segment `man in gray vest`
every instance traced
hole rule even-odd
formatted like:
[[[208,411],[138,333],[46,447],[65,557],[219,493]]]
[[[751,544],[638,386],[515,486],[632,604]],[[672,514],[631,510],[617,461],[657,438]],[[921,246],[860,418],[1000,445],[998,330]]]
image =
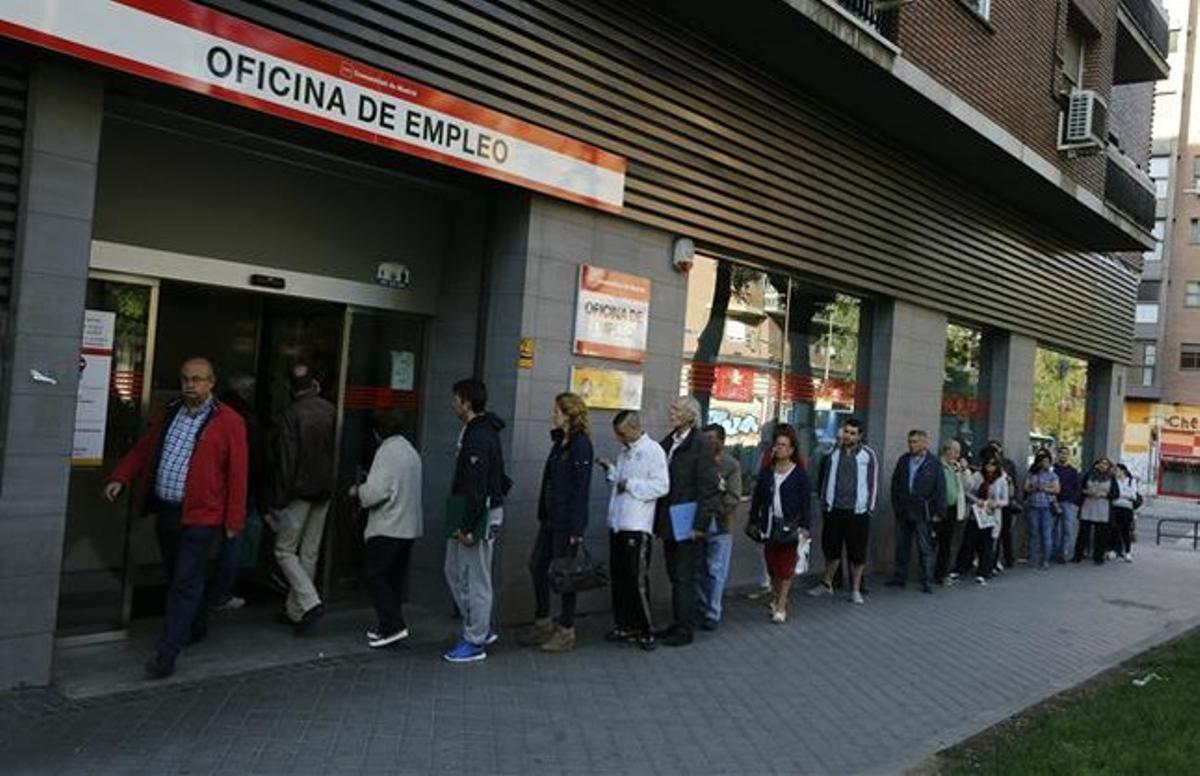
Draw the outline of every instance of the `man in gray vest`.
[[[851,602],[863,605],[862,587],[871,517],[876,502],[878,475],[878,460],[874,451],[862,443],[863,425],[857,418],[849,417],[843,421],[839,434],[839,444],[820,462],[818,476],[818,491],[823,514],[821,538],[826,567],[823,581],[808,592],[815,597],[832,594],[834,578],[839,569],[844,547],[850,566],[852,579]]]

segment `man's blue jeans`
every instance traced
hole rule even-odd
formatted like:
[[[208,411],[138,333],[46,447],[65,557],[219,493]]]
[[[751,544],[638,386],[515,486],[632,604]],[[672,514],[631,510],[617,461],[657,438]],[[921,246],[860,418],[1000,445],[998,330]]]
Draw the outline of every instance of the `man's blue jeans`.
[[[733,541],[732,533],[709,533],[706,537],[703,562],[697,563],[697,595],[702,615],[706,618],[719,622],[722,614],[722,600],[730,569]]]
[[[162,633],[156,645],[159,659],[172,664],[191,638],[205,630],[206,612],[204,594],[208,555],[211,548],[223,530],[222,526],[195,526],[185,525],[181,527],[178,550],[174,565],[173,577],[166,595],[166,614]]]
[[[1028,522],[1029,528],[1028,551],[1030,565],[1043,566],[1048,565],[1051,553],[1054,519],[1050,506],[1028,506]]]
[[[245,532],[243,531],[231,539],[227,537],[222,537],[222,544],[217,556],[215,571],[207,597],[209,607],[216,607],[224,603],[232,597],[237,581],[242,559],[242,550]]]
[[[1061,515],[1055,518],[1053,537],[1052,559],[1062,562],[1069,560],[1073,557],[1078,529],[1078,516],[1079,508],[1077,504],[1065,502],[1059,502],[1062,511]]]

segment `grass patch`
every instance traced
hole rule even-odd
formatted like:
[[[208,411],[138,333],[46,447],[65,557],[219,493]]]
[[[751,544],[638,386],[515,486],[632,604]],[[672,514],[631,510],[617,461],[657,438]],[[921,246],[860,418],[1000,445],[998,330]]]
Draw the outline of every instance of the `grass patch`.
[[[940,754],[932,770],[957,776],[983,774],[1200,774],[1200,632],[1196,631],[1146,653],[1074,689],[1046,701],[1032,709]],[[1141,687],[1133,686],[1132,681],[1154,673],[1161,677]]]

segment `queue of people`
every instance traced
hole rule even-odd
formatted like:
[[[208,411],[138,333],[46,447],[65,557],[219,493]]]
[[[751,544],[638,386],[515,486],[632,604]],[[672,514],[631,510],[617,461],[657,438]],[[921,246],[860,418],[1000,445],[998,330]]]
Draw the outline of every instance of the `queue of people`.
[[[638,411],[617,412],[611,426],[620,450],[615,459],[596,459],[587,404],[575,393],[561,393],[553,402],[551,438],[537,499],[537,531],[528,565],[534,596],[533,623],[517,636],[518,643],[550,654],[574,650],[576,592],[560,588],[554,618],[552,568],[580,554],[588,528],[592,469],[598,464],[611,490],[606,517],[614,624],[605,639],[651,649],[692,644],[696,631],[720,628],[738,504],[750,496],[744,534],[762,546],[770,621],[785,624],[801,547],[811,532],[814,506],[820,509],[824,575],[809,592],[812,597],[831,596],[847,570],[852,603],[864,605],[866,556],[879,487],[879,457],[865,442],[861,420],[845,418],[835,447],[819,461],[815,486],[809,477],[794,427],[778,423],[754,481],[743,485],[740,464],[724,451],[725,433],[720,425],[701,426],[701,407],[693,397],[678,397],[669,407],[670,430],[657,442],[646,432]],[[288,375],[292,401],[276,421],[269,455],[261,454],[261,431],[245,397],[215,398],[216,374],[207,358],[191,358],[181,368],[181,398],[167,405],[113,472],[103,495],[111,501],[136,482],[135,504],[155,521],[168,589],[163,630],[146,670],[154,679],[169,676],[183,648],[206,637],[206,610],[233,607],[229,565],[250,511],[260,510],[275,534],[274,555],[288,588],[279,617],[301,635],[312,630],[325,612],[314,578],[335,479],[333,457],[336,412],[308,365],[296,365]],[[935,457],[926,431],[914,429],[892,474],[890,500],[895,523],[895,555],[888,586],[906,587],[915,542],[918,581],[924,594],[972,573],[980,586],[1014,563],[1014,520],[1025,514],[1029,564],[1043,572],[1053,563],[1080,562],[1088,553],[1098,565],[1111,555],[1130,562],[1134,514],[1142,499],[1128,469],[1102,458],[1083,476],[1070,465],[1070,449],[1038,452],[1028,475],[1018,487],[1015,467],[997,441],[986,444],[972,468],[958,439],[945,442]],[[444,578],[462,625],[460,638],[443,656],[452,663],[480,662],[499,637],[494,611],[495,556],[505,520],[504,502],[511,488],[499,437],[505,423],[488,409],[485,383],[470,377],[454,384],[450,404],[462,425],[446,510]],[[347,493],[366,511],[364,572],[377,621],[364,633],[369,648],[387,647],[410,636],[403,611],[413,546],[424,534],[421,456],[405,436],[402,412],[378,411],[373,420],[377,448],[368,474]],[[655,538],[661,543],[671,594],[670,623],[656,630],[651,605],[649,574]],[[209,552],[220,543],[216,576],[207,581]],[[250,470],[269,472],[267,488],[250,479]]]

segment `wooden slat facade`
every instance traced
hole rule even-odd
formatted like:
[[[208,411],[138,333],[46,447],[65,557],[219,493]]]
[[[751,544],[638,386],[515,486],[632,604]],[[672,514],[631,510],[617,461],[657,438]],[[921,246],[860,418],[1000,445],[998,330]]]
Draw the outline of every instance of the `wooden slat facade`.
[[[1127,362],[1130,355],[1137,276],[1114,257],[1077,249],[1049,223],[1037,223],[923,163],[920,150],[889,143],[885,126],[903,116],[880,116],[880,127],[867,126],[807,97],[801,90],[728,55],[670,21],[619,0],[322,0],[206,0],[206,4],[626,156],[629,161],[625,217],[693,238],[708,251],[787,266],[866,293],[892,296],[944,311],[957,318],[1023,333],[1079,354]]]

